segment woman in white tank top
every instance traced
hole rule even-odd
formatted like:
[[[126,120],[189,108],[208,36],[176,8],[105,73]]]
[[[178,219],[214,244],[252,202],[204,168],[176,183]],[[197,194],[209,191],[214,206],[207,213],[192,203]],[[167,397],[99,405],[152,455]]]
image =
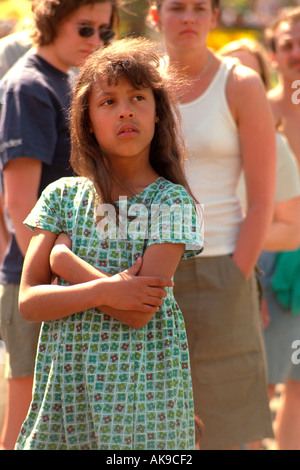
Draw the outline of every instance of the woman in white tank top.
[[[219,57],[207,47],[207,37],[211,28],[216,27],[219,0],[153,0],[148,16],[163,34],[169,66],[176,70],[180,76],[188,78],[188,85],[182,89],[178,98],[187,153],[186,171],[191,188],[198,202],[204,205],[204,251],[197,259],[181,262],[175,276],[175,296],[184,314],[188,335],[194,393],[195,410],[204,423],[204,436],[201,449],[237,448],[241,445],[272,436],[272,431],[267,392],[263,343],[261,334],[258,291],[254,269],[272,218],[275,181],[276,151],[274,124],[263,86],[257,75],[232,59]],[[243,217],[236,189],[242,168],[245,174],[248,202],[247,217]]]

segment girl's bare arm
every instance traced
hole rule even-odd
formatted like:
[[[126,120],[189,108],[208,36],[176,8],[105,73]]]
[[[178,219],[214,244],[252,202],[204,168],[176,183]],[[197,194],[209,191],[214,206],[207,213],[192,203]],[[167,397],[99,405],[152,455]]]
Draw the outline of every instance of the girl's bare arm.
[[[173,276],[183,251],[183,245],[179,244],[162,244],[148,247],[143,257],[143,263],[140,258],[133,267],[119,274],[124,277],[137,274],[141,276],[136,279],[138,283],[145,279],[153,277],[158,281],[159,277],[167,282]],[[86,282],[107,277],[107,274],[95,268],[83,260],[77,257],[70,249],[71,245],[67,238],[60,235],[51,253],[50,260],[50,264],[53,271],[71,284]],[[131,326],[138,328],[149,322],[155,312],[150,312],[147,314],[138,310],[125,311],[124,305],[121,310],[113,308],[108,304],[102,304],[97,307],[115,318]],[[156,296],[162,299],[167,294],[160,289],[156,291],[153,284],[152,299],[148,299],[149,302],[154,301],[157,306]],[[161,287],[173,285],[169,283]],[[163,303],[161,299],[160,305]]]
[[[57,235],[45,230],[35,229],[25,258],[20,288],[19,304],[22,315],[29,321],[46,321],[65,317],[74,313],[101,305],[108,305],[117,311],[116,319],[128,324],[135,323],[130,318],[130,311],[137,312],[147,315],[153,315],[158,309],[165,294],[165,287],[174,285],[171,281],[160,276],[147,276],[139,277],[131,274],[127,271],[110,277],[99,276],[97,269],[97,277],[69,286],[61,286],[51,284],[52,273],[50,268],[49,257]],[[139,265],[135,268],[139,270]]]

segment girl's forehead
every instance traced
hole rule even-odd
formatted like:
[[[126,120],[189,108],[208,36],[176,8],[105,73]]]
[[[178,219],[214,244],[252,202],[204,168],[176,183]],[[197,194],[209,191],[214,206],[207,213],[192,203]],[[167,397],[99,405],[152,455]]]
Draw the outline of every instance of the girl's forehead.
[[[97,79],[91,89],[90,94],[90,99],[96,99],[108,95],[112,95],[133,93],[138,90],[153,94],[153,90],[151,87],[141,86],[131,82],[131,80],[125,76],[120,75],[117,79],[113,78],[112,81],[109,76],[105,77],[102,76]]]
[[[152,87],[145,84],[143,85],[135,82],[132,77],[127,77],[125,73],[118,76],[112,76],[109,74],[103,76],[103,73],[95,82],[92,89],[101,93],[104,91],[111,90],[122,89],[127,88],[135,90],[148,89],[152,89]]]
[[[99,76],[97,80],[92,88],[95,92],[101,93],[106,92],[109,90],[115,90],[122,87],[129,85],[132,86],[129,80],[126,76],[113,77],[108,74],[106,75],[101,74],[103,75]]]

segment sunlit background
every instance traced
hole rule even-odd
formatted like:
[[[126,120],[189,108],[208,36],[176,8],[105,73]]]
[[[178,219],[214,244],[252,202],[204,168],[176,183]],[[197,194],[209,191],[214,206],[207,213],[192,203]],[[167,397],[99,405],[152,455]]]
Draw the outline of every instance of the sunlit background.
[[[278,9],[291,6],[296,6],[300,5],[300,0],[221,0],[221,7],[219,24],[218,28],[211,33],[209,40],[210,47],[217,49],[223,46],[224,44],[241,36],[248,36],[260,39],[262,30],[276,15]],[[159,41],[159,35],[146,25],[146,18],[148,7],[148,0],[127,0],[124,7],[120,9],[121,23],[121,35],[135,34],[153,38]],[[0,37],[4,36],[16,30],[24,28],[30,18],[31,8],[31,0],[0,0]]]

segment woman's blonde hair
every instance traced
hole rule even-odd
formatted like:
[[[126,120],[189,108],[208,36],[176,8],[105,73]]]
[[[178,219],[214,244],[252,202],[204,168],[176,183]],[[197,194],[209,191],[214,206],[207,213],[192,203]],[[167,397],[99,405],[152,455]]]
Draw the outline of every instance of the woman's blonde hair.
[[[240,38],[242,39],[235,40],[228,43],[220,49],[218,50],[218,54],[224,56],[230,55],[235,52],[244,51],[255,56],[258,62],[260,69],[260,75],[263,82],[267,91],[269,91],[273,86],[273,77],[274,73],[268,53],[263,44],[258,41],[254,39],[246,38]]]

